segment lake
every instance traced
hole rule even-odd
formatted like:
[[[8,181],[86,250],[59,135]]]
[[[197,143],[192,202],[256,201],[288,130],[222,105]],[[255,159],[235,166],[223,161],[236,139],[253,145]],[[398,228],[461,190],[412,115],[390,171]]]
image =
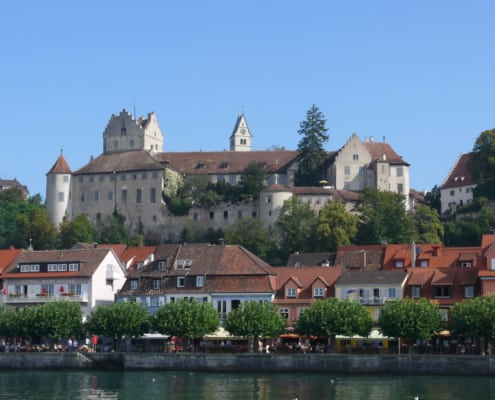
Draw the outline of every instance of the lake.
[[[349,400],[413,400],[416,395],[421,400],[487,399],[495,398],[495,379],[487,377],[406,376],[364,375],[331,375],[320,373],[226,373],[171,371],[122,372],[82,371],[50,371],[28,370],[19,371],[5,370],[0,373],[0,399],[18,400],[43,399],[176,399],[189,400],[194,399],[217,400],[297,400],[314,399]]]

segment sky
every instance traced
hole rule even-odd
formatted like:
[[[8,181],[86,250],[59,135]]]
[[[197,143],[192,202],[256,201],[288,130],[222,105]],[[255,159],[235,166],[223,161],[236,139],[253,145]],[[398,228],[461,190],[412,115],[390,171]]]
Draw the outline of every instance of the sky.
[[[45,195],[46,175],[62,151],[73,172],[103,152],[103,132],[112,114],[125,109],[139,117],[155,111],[164,137],[164,151],[215,151],[229,149],[229,138],[239,113],[244,113],[253,137],[253,150],[265,150],[275,146],[295,150],[300,139],[299,126],[314,103],[323,113],[330,138],[324,148],[335,152],[355,133],[363,140],[387,141],[410,166],[410,187],[422,191],[441,185],[460,154],[470,152],[480,132],[495,128],[495,32],[493,28],[495,2],[487,0],[469,2],[456,0],[374,1],[293,0],[139,1],[118,0],[51,1],[0,1],[0,88],[1,136],[0,179],[15,179],[27,186],[31,195]]]

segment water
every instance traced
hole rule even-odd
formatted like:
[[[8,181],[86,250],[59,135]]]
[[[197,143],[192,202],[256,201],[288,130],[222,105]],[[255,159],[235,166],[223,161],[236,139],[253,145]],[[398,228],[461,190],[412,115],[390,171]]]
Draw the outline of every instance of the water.
[[[148,399],[178,399],[189,400],[194,399],[217,400],[293,400],[319,399],[342,400],[413,400],[416,395],[420,400],[495,399],[495,380],[491,378],[430,376],[338,375],[332,375],[312,373],[258,373],[242,374],[191,372],[178,371],[126,372],[72,371],[0,371],[0,399],[18,400],[43,399]]]

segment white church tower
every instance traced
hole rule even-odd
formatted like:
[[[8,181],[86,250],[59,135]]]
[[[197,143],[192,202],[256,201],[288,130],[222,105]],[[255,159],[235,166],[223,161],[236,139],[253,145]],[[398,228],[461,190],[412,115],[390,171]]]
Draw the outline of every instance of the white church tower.
[[[110,119],[103,134],[103,148],[105,154],[110,153],[121,152],[133,150],[146,150],[152,153],[163,152],[163,135],[159,126],[158,121],[154,112],[149,113],[147,118],[141,117],[137,120],[124,108],[117,117],[113,113]]]
[[[230,138],[230,151],[252,151],[252,137],[248,127],[246,119],[243,113],[238,118],[234,127],[234,129]]]
[[[61,153],[53,166],[46,175],[46,191],[45,206],[49,221],[57,227],[58,227],[65,217],[70,215],[71,194],[70,190],[71,186],[71,176],[72,172],[62,153]]]

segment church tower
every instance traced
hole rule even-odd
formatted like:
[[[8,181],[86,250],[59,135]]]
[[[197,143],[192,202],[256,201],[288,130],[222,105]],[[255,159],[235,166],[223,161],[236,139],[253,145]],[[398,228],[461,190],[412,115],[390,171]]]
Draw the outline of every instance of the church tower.
[[[46,175],[46,191],[45,206],[49,221],[57,227],[58,227],[65,217],[70,215],[70,200],[71,194],[70,189],[72,172],[61,151],[60,155],[51,169]]]
[[[149,113],[147,117],[140,117],[137,121],[127,110],[123,109],[119,115],[112,115],[103,134],[104,154],[108,153],[123,152],[133,150],[145,150],[154,153],[163,151],[163,135],[159,126],[158,121],[154,112]]]
[[[234,129],[230,138],[230,151],[252,151],[252,137],[248,127],[246,119],[243,113],[237,119]]]

